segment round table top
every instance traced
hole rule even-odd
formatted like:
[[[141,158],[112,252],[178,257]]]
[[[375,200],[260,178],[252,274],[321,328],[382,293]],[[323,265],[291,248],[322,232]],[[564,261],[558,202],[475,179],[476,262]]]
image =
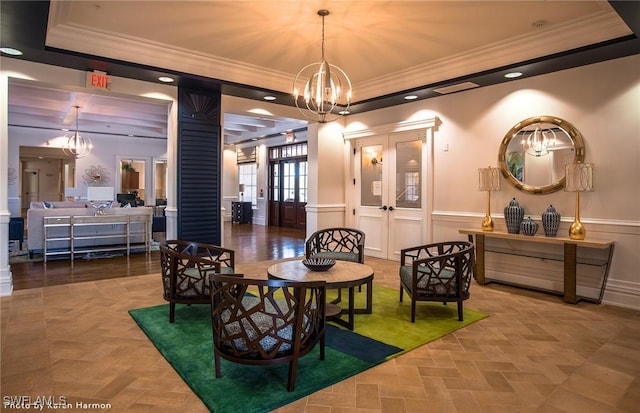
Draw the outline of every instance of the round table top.
[[[346,288],[362,284],[373,278],[374,272],[370,266],[363,264],[353,262],[337,260],[335,265],[326,271],[313,271],[304,266],[301,260],[280,262],[271,266],[267,269],[268,277],[276,279],[294,281],[325,281],[328,288],[336,288],[341,287]]]

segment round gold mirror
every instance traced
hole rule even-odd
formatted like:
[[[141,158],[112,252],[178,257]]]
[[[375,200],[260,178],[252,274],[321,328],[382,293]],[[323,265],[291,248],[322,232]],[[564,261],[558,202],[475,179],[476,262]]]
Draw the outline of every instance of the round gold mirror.
[[[533,194],[548,194],[562,189],[565,185],[564,166],[571,163],[583,161],[585,152],[583,137],[576,128],[565,120],[551,116],[539,116],[529,118],[514,125],[507,133],[503,139],[499,151],[498,164],[503,176],[520,191]]]

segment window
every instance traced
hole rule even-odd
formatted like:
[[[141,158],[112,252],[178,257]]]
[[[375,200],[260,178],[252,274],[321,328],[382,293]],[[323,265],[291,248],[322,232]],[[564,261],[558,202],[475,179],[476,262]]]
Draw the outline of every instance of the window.
[[[241,197],[241,201],[247,202],[251,202],[253,206],[257,205],[257,163],[247,163],[238,165],[239,180],[239,184],[244,185],[244,191]]]

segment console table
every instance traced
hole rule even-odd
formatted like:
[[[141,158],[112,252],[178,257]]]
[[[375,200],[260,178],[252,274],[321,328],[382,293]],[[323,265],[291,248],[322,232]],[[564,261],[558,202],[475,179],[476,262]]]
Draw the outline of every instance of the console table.
[[[536,244],[554,244],[563,246],[563,256],[559,258],[549,257],[542,254],[536,256],[536,251],[532,250],[526,255],[546,259],[558,259],[564,261],[564,271],[563,275],[564,285],[563,298],[565,302],[576,304],[580,300],[592,301],[599,304],[602,300],[614,250],[614,241],[590,239],[586,240],[575,240],[564,237],[528,236],[498,231],[486,232],[479,229],[460,229],[459,233],[468,235],[470,241],[474,243],[473,239],[475,235],[476,260],[475,279],[481,285],[490,282],[502,282],[498,280],[485,278],[485,255],[486,247],[485,240],[488,238],[501,239],[520,242],[528,242]],[[603,262],[594,264],[604,266],[603,280],[601,285],[599,298],[595,299],[578,296],[576,291],[577,281],[577,247],[596,249],[608,249],[607,259]],[[515,252],[491,251],[502,254],[520,255]]]
[[[94,252],[116,251],[118,250],[125,251],[128,256],[132,246],[130,241],[131,235],[130,226],[134,223],[142,223],[144,227],[144,245],[146,253],[150,253],[150,241],[149,232],[150,216],[144,215],[98,215],[94,216],[66,216],[44,217],[44,243],[43,254],[44,262],[48,262],[46,257],[54,255],[69,255],[72,261],[75,254]],[[48,243],[64,241],[69,248],[49,250]],[[93,245],[80,247],[74,244],[81,240],[96,240],[99,245]],[[106,226],[111,226],[110,230],[101,234],[100,229]],[[78,233],[79,228],[89,228],[89,231],[82,234]],[[103,240],[113,239],[113,244]],[[52,231],[55,227],[60,230]]]

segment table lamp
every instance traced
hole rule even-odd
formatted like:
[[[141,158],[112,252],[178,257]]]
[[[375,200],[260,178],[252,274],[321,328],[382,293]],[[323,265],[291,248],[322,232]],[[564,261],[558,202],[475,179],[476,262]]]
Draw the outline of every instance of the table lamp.
[[[593,191],[593,163],[587,163],[577,162],[565,165],[565,172],[566,182],[565,191],[576,192],[576,205],[574,222],[571,225],[569,229],[569,239],[581,240],[585,239],[586,230],[580,221],[580,192]]]
[[[479,178],[479,191],[488,191],[488,197],[486,214],[481,225],[483,231],[493,231],[494,223],[490,214],[490,197],[491,191],[496,191],[501,189],[500,172],[499,168],[488,167],[486,168],[478,168]]]
[[[243,193],[245,190],[245,185],[243,184],[239,184],[239,190],[238,188],[240,195],[240,201],[244,200],[243,199]]]

